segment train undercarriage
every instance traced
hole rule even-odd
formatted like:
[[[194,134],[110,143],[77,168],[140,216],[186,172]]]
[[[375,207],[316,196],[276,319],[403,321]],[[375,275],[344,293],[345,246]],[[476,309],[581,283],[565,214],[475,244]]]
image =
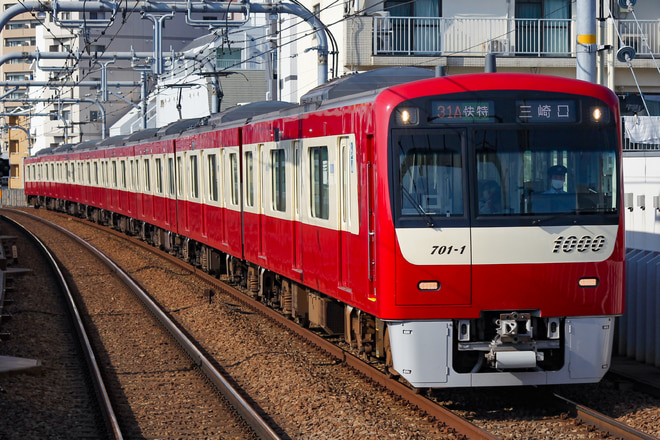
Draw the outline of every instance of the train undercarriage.
[[[331,336],[343,336],[345,341],[363,358],[383,361],[393,376],[397,374],[392,368],[391,351],[385,323],[377,318],[270,271],[264,268],[222,252],[184,236],[178,235],[156,226],[105,210],[90,206],[52,198],[31,197],[27,203],[36,207],[43,206],[50,210],[62,212],[110,227],[128,235],[135,236],[148,243],[181,259],[186,262],[239,288],[249,295],[290,317],[302,326],[320,330]]]

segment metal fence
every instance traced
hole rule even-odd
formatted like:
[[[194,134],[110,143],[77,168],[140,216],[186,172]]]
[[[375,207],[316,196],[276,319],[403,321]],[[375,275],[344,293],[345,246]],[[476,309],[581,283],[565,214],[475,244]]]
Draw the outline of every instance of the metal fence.
[[[506,19],[438,17],[394,17],[385,12],[380,12],[374,17],[373,30],[373,55],[482,55],[492,52],[508,55],[533,56],[576,56],[576,25],[574,19],[542,19],[516,18]],[[635,48],[639,57],[660,55],[660,20],[616,20],[618,46],[627,45]]]
[[[24,189],[14,189],[2,188],[2,207],[27,207],[27,201],[25,196]]]
[[[393,17],[383,14],[374,17],[374,54],[405,55],[434,55],[451,54],[481,55],[492,52],[515,55],[538,56],[546,55],[561,56],[568,56],[575,52],[574,20],[568,19],[489,19],[438,17]]]
[[[617,354],[628,357],[653,366],[660,367],[660,322],[658,318],[660,314],[660,295],[658,291],[658,284],[660,280],[660,252],[632,249],[627,252],[626,259],[626,295],[625,314],[618,320],[617,345],[615,349]]]

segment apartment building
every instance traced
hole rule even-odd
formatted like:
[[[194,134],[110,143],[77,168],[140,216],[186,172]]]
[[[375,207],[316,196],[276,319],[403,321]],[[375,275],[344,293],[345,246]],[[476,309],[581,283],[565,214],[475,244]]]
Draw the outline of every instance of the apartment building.
[[[8,176],[2,176],[9,188],[22,188],[22,159],[28,155],[31,142],[29,135],[30,118],[25,116],[28,106],[20,100],[27,96],[27,89],[23,87],[1,89],[0,94],[3,98],[0,107],[1,116],[0,121],[0,155],[10,161],[10,170]],[[39,22],[32,14],[26,13],[18,16],[4,27],[2,34],[2,44],[1,53],[3,57],[12,52],[25,52],[34,51],[36,46],[36,28]],[[29,60],[12,59],[0,66],[0,79],[10,81],[21,81],[30,80],[33,74]],[[0,7],[3,11],[17,2],[15,1],[0,0]]]
[[[577,30],[577,9],[575,0],[469,0],[460,2],[443,0],[348,0],[340,3],[327,0],[305,0],[304,4],[325,24],[337,43],[338,54],[329,56],[329,64],[335,76],[382,67],[408,65],[435,67],[443,66],[448,75],[483,71],[486,53],[497,53],[497,70],[503,72],[530,72],[572,77],[576,76]],[[651,55],[660,56],[660,2],[639,0],[632,11],[620,7],[617,0],[596,0],[596,11],[598,55],[598,81],[623,95],[639,95],[639,88],[649,95],[660,94],[660,83],[657,79],[658,68]],[[316,40],[305,23],[288,18],[281,22],[280,76],[283,96],[295,100],[316,84]],[[632,46],[638,55],[632,60],[633,74],[627,63],[617,60],[617,51],[624,46]]]

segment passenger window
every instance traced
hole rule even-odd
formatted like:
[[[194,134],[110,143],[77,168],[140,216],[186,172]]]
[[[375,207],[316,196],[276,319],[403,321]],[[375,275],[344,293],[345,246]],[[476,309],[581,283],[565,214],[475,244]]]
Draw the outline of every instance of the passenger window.
[[[271,150],[272,189],[272,205],[274,210],[285,212],[286,210],[286,185],[285,162],[285,150],[283,149]]]
[[[178,185],[178,195],[182,197],[184,192],[184,169],[183,158],[181,157],[177,157]]]
[[[199,188],[198,167],[198,163],[197,156],[190,156],[190,173],[191,193],[191,197],[197,199],[199,196]]]
[[[126,160],[122,160],[121,162],[120,160],[120,185],[122,189],[126,189],[127,185]]]
[[[151,192],[151,177],[150,164],[150,160],[145,158],[144,163],[144,175],[145,191],[149,192],[150,190]]]
[[[168,158],[169,181],[169,194],[174,197],[176,188],[175,181],[175,176],[176,178],[175,172],[174,159],[172,158]]]
[[[217,155],[213,154],[208,156],[207,162],[208,166],[209,188],[208,186],[209,193],[209,197],[211,201],[218,201],[218,190],[216,160],[216,156]]]
[[[311,213],[312,217],[323,219],[329,219],[329,175],[328,152],[327,147],[310,148],[310,178],[311,184],[310,199]]]
[[[162,194],[163,190],[163,178],[162,159],[156,157],[155,162],[155,175],[156,173],[155,179],[156,191],[158,194]]]
[[[250,207],[254,207],[254,175],[253,152],[245,152],[245,166],[246,170],[245,174],[246,184],[246,205]]]
[[[230,153],[230,173],[231,183],[230,181],[231,189],[231,202],[234,206],[239,204],[239,186],[238,163],[237,153]]]
[[[112,161],[111,164],[112,185],[113,188],[117,188],[117,165],[116,161]]]

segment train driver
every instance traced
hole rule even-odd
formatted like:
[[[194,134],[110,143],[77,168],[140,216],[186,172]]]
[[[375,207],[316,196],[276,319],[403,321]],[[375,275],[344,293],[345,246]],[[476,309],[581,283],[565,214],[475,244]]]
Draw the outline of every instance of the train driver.
[[[543,194],[562,194],[567,192],[564,189],[565,179],[567,171],[566,167],[560,165],[556,165],[548,168],[548,176],[550,185],[550,189]]]

